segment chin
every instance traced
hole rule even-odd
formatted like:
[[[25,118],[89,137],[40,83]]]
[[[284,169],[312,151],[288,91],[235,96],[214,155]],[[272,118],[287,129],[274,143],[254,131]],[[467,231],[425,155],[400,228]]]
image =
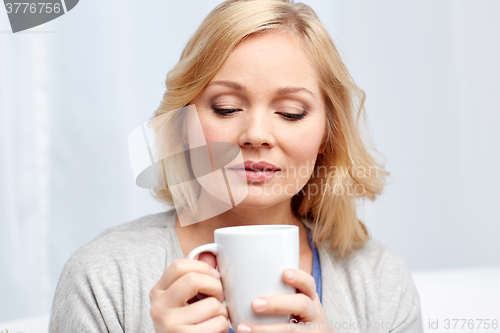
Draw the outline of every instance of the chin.
[[[285,196],[270,195],[258,194],[249,193],[242,202],[241,202],[235,206],[239,208],[256,209],[261,209],[268,208],[287,200],[291,200],[291,197]]]

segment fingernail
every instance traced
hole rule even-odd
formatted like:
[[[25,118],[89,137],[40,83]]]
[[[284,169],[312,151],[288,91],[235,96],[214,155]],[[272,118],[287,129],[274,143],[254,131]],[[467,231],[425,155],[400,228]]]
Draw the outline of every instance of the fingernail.
[[[264,310],[265,309],[267,305],[267,301],[264,299],[260,298],[256,298],[253,302],[253,306],[255,310],[260,311]]]
[[[251,333],[252,331],[251,327],[248,326],[244,324],[240,324],[237,329],[237,332],[240,333]]]
[[[216,278],[220,278],[220,274],[216,269],[212,268],[211,270],[211,274]]]
[[[288,269],[285,274],[288,280],[294,280],[296,276],[295,274],[292,270]]]

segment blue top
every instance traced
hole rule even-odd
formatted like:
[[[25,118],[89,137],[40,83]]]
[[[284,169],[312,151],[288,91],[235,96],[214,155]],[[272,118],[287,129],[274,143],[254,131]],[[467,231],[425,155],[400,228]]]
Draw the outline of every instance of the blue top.
[[[319,297],[321,304],[322,302],[322,286],[321,267],[318,250],[315,245],[312,241],[311,235],[309,229],[306,228],[309,241],[312,251],[313,256],[313,260],[312,275],[315,281],[316,285],[316,291]]]
[[[322,301],[322,287],[321,268],[318,251],[312,240],[311,234],[308,228],[307,231],[308,239],[311,247],[313,258],[313,260],[312,275],[315,281],[316,285],[316,291],[319,297],[321,303]],[[235,331],[234,330],[230,328],[228,332],[229,333],[235,333]]]

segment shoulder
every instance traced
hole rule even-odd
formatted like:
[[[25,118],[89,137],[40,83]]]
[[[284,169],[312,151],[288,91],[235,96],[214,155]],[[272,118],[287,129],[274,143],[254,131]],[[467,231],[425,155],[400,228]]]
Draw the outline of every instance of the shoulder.
[[[421,324],[421,318],[420,299],[407,263],[390,247],[375,239],[370,239],[361,246],[353,251],[347,256],[343,258],[338,257],[334,251],[324,248],[323,251],[330,265],[325,268],[331,270],[331,276],[337,281],[328,281],[332,283],[337,283],[354,313],[360,318],[364,318],[368,321],[381,323],[385,322],[391,332],[407,332],[418,331]]]
[[[344,257],[339,257],[336,251],[330,248],[327,243],[322,244],[317,248],[322,256],[322,265],[327,259],[329,264],[333,265],[336,271],[341,273],[354,279],[361,279],[370,280],[374,282],[378,281],[382,278],[392,277],[399,274],[409,272],[409,268],[402,258],[393,250],[388,246],[376,239],[370,238],[370,239],[350,252],[350,254]],[[309,220],[303,217],[301,220],[308,229],[315,230],[315,225]]]
[[[398,272],[409,271],[409,269],[405,261],[391,248],[385,244],[375,239],[371,238],[358,248],[354,250],[347,256],[343,258],[339,258],[336,254],[331,251],[329,251],[333,261],[343,266],[346,270],[359,272],[360,270],[366,272],[371,272],[370,276],[375,279],[380,279],[383,273],[385,278]]]
[[[175,213],[172,211],[149,215],[140,218],[123,224],[111,227],[105,230],[97,237],[81,247],[70,257],[69,262],[74,261],[89,260],[93,262],[96,259],[102,259],[106,258],[111,260],[118,259],[123,256],[129,258],[142,255],[147,252],[160,250],[166,246],[165,241],[165,237],[170,235],[173,231],[175,234]]]
[[[122,266],[129,266],[139,263],[148,263],[162,266],[165,262],[168,249],[174,245],[168,241],[174,239],[175,233],[175,211],[171,211],[150,215],[116,226],[107,229],[94,239],[78,249],[68,260],[61,275],[61,279],[65,279],[65,274],[71,274],[73,277],[75,272],[90,274],[97,271],[101,276],[106,272],[110,273]]]
[[[406,263],[393,249],[379,241],[374,239],[370,239],[358,248],[354,250],[348,255],[342,258],[337,255],[335,251],[323,248],[323,253],[327,254],[328,259],[331,263],[333,268],[344,281],[348,284],[350,288],[356,288],[357,291],[363,291],[369,296],[378,297],[394,291],[395,287],[402,288],[406,288],[412,281],[410,269]]]
[[[147,315],[148,293],[162,275],[167,263],[176,254],[175,209],[167,212],[146,216],[124,224],[108,228],[97,237],[77,250],[67,261],[60,276],[52,307],[51,327],[74,329],[78,324],[91,331],[103,327],[119,327],[126,324],[127,316],[136,325],[143,324],[149,327],[150,323]]]

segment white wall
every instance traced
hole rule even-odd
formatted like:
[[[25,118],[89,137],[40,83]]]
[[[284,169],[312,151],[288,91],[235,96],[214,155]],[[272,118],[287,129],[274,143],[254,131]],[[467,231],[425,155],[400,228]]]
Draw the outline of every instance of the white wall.
[[[374,236],[393,246],[409,263],[412,268],[452,267],[466,265],[500,264],[500,178],[497,171],[500,161],[500,61],[500,1],[337,1],[327,20],[356,81],[367,93],[367,110],[377,147],[386,156],[388,169],[392,172],[393,183],[389,185],[383,198],[373,206],[368,222]]]
[[[165,75],[177,60],[187,40],[205,16],[219,1],[130,1],[108,1],[86,0],[80,2],[71,12],[53,21],[23,33],[11,34],[6,12],[0,9],[0,268],[0,321],[48,313],[59,273],[70,254],[106,228],[163,209],[146,191],[134,185],[127,152],[127,137],[131,130],[150,117],[161,99]],[[361,214],[373,235],[393,247],[409,264],[412,269],[500,264],[500,177],[496,171],[500,161],[499,147],[500,101],[500,2],[483,0],[353,1],[318,1],[305,1],[316,11],[331,33],[355,80],[367,93],[367,112],[376,146],[385,156],[393,180],[377,203],[368,205]]]

